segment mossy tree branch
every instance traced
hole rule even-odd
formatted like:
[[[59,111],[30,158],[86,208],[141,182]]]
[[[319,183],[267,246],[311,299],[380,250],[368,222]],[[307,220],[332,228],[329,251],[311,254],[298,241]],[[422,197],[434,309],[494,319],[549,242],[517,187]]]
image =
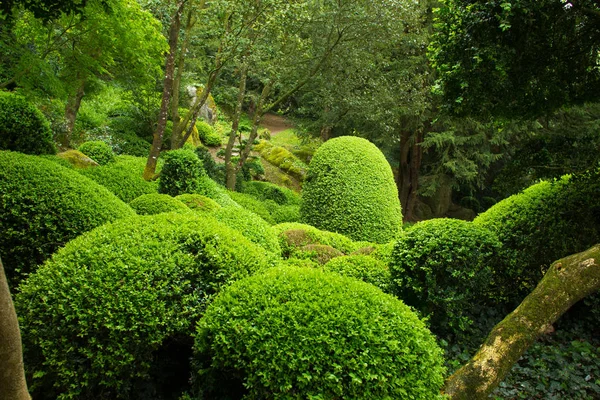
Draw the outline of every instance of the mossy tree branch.
[[[1,259],[0,260],[0,365],[0,399],[26,400],[30,400],[24,373],[24,367],[22,355],[22,349],[20,332],[18,322]]]
[[[464,366],[447,379],[443,392],[452,400],[472,400],[487,399],[488,395],[504,378],[518,359],[535,340],[542,334],[565,312],[578,301],[600,289],[600,245],[596,245],[586,251],[566,257],[553,263],[544,277],[531,294],[510,314],[493,329],[475,356]]]

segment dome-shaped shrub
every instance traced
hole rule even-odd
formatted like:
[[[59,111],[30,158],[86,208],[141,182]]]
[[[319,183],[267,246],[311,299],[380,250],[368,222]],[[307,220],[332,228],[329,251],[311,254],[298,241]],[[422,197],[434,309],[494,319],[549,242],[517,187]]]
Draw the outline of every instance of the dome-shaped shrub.
[[[115,160],[115,155],[112,149],[109,145],[102,141],[90,141],[86,142],[79,146],[78,150],[80,151],[95,161],[100,165],[107,165]]]
[[[300,195],[287,188],[276,185],[269,182],[255,181],[247,181],[249,182],[244,182],[242,191],[264,201],[268,200],[272,200],[280,205],[300,205],[301,201]]]
[[[146,163],[146,158],[123,155],[115,157],[115,162],[106,165],[79,171],[82,174],[90,178],[105,187],[122,200],[127,203],[144,194],[158,193],[158,183],[155,181],[145,181],[142,176]],[[159,160],[157,171],[160,171],[163,161]]]
[[[402,218],[398,194],[390,165],[376,146],[364,139],[356,137],[339,137],[326,142],[317,150],[309,166],[308,175],[303,187],[301,214],[302,221],[321,229],[341,233],[355,240],[363,240],[381,243],[389,241],[395,237],[401,228]]]
[[[188,206],[179,200],[166,194],[151,193],[142,195],[131,201],[129,205],[135,210],[138,215],[152,215],[170,212],[183,213],[187,213],[191,211]]]
[[[196,123],[196,127],[198,130],[198,135],[201,141],[204,145],[212,147],[221,145],[221,137],[210,124],[202,120],[198,120]]]
[[[202,195],[196,194],[182,194],[174,198],[182,202],[190,208],[191,210],[196,211],[212,212],[221,208],[219,204],[210,198]]]
[[[348,254],[362,247],[361,243],[354,242],[342,234],[320,230],[310,225],[298,223],[283,223],[272,226],[280,240],[280,245],[282,249],[282,255],[287,258],[293,257],[296,251],[301,248],[308,245],[323,245],[330,246],[338,250],[344,254]]]
[[[257,215],[246,209],[241,207],[224,207],[215,211],[212,215],[218,220],[230,227],[237,230],[250,240],[255,243],[261,246],[265,249],[275,254],[280,255],[281,251],[278,238],[276,233],[269,224]]]
[[[0,150],[11,150],[29,154],[55,154],[56,152],[52,136],[52,132],[48,121],[40,111],[23,97],[9,92],[0,91]]]
[[[476,225],[487,228],[495,233],[503,245],[502,258],[505,262],[503,278],[508,297],[517,303],[536,286],[551,263],[561,258],[584,250],[600,241],[600,204],[597,200],[600,196],[600,170],[595,170],[588,173],[570,177],[566,176],[553,182],[541,182],[530,187],[520,193],[503,200],[481,214],[473,221]]]
[[[159,187],[159,192],[173,196],[185,193],[199,193],[203,178],[208,179],[202,165],[202,163],[193,151],[185,149],[179,149],[166,152],[162,156],[164,160],[164,165],[160,174]]]
[[[393,292],[408,304],[431,316],[431,329],[438,333],[448,330],[463,331],[470,325],[474,308],[489,298],[493,278],[499,250],[501,246],[495,235],[486,229],[465,221],[449,219],[434,219],[415,224],[404,233],[398,240],[393,251],[390,267],[392,278]]]
[[[372,257],[364,255],[351,255],[349,256],[338,257],[332,259],[324,265],[324,270],[338,273],[344,276],[356,278],[373,285],[385,292],[390,292],[391,278],[390,272],[386,264]]]
[[[285,266],[234,283],[217,296],[199,323],[195,345],[202,370],[199,378],[208,398],[275,399],[404,399],[427,400],[442,399],[439,392],[443,381],[442,353],[431,334],[413,312],[399,300],[364,282],[315,269]]]
[[[0,151],[0,230],[2,238],[0,242],[0,254],[7,269],[9,279],[16,278],[15,270],[24,273],[30,272],[36,265],[40,264],[68,241],[85,232],[110,221],[135,215],[133,210],[107,190],[74,170],[63,167],[56,163],[42,158],[14,152]]]
[[[212,296],[224,285],[272,265],[264,250],[210,217],[187,214],[162,214],[154,216],[134,217],[103,226],[85,234],[70,242],[23,284],[15,302],[21,321],[28,378],[35,399],[117,399],[177,398],[177,391],[187,386],[193,334],[196,323]],[[169,389],[171,393],[159,393]]]

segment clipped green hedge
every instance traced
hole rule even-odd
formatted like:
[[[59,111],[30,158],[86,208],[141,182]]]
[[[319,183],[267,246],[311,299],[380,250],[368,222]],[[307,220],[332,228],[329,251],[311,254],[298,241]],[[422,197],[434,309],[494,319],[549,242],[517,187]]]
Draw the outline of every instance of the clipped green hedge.
[[[115,161],[115,155],[112,149],[109,145],[102,141],[91,141],[83,143],[79,146],[78,150],[80,151],[95,161],[100,165],[106,165]]]
[[[204,145],[211,147],[220,146],[222,139],[219,133],[215,131],[215,129],[209,124],[203,120],[198,120],[196,123],[196,127],[198,130],[198,134],[201,141]]]
[[[287,222],[298,222],[300,218],[300,208],[298,204],[282,205],[270,199],[262,200],[251,194],[246,193],[234,192],[229,191],[228,194],[237,203],[243,207],[257,214],[266,221],[271,224],[277,224]]]
[[[301,203],[301,198],[299,194],[287,188],[279,186],[269,182],[255,181],[247,181],[242,186],[242,192],[253,196],[263,201],[271,200],[280,205],[295,205],[299,206]]]
[[[38,157],[14,152],[0,151],[0,230],[2,237],[0,241],[0,254],[4,263],[8,278],[16,281],[19,274],[30,272],[59,248],[75,237],[107,222],[126,217],[134,216],[136,212],[106,189],[71,169],[65,168],[54,162]]]
[[[332,247],[344,254],[349,254],[363,246],[361,243],[353,241],[347,237],[341,234],[320,230],[310,225],[298,223],[283,223],[272,226],[279,238],[283,256],[287,258],[293,257],[296,252],[303,247],[309,245],[324,245]]]
[[[213,216],[218,220],[230,227],[237,230],[250,240],[267,250],[277,255],[281,255],[281,249],[277,235],[270,225],[256,214],[242,207],[223,207],[213,212]]]
[[[134,199],[144,194],[158,193],[158,182],[144,180],[142,176],[147,161],[145,158],[123,155],[115,157],[115,162],[102,166],[80,170],[79,172],[107,188],[109,190],[122,200],[128,203]],[[157,171],[161,171],[162,161],[159,161]]]
[[[367,255],[351,255],[334,258],[325,264],[323,268],[327,271],[335,272],[345,276],[355,278],[371,284],[377,287],[388,294],[391,288],[391,275],[388,267],[385,263]]]
[[[443,380],[442,353],[430,332],[411,310],[400,301],[372,286],[353,279],[315,269],[286,266],[270,270],[235,283],[218,295],[199,322],[195,347],[200,368],[199,380],[206,398],[283,399],[415,399],[428,400],[441,399],[440,390]]]
[[[142,195],[131,201],[129,205],[135,210],[138,215],[152,215],[171,212],[182,213],[187,213],[191,211],[187,205],[181,201],[166,194],[152,193]]]
[[[501,245],[496,236],[488,230],[465,221],[450,219],[435,219],[417,223],[408,229],[398,240],[393,251],[390,266],[393,292],[404,301],[430,317],[432,329],[437,333],[465,331],[470,325],[477,306],[490,300],[494,272],[499,270],[498,255]]]
[[[345,136],[333,139],[326,142],[317,150],[310,164],[307,178],[303,187],[301,214],[302,221],[321,229],[341,233],[355,240],[362,240],[380,243],[388,242],[397,236],[401,229],[402,219],[401,210],[396,186],[390,165],[377,147],[365,139]]]
[[[15,300],[21,324],[28,380],[34,399],[133,399],[168,398],[187,388],[194,327],[214,294],[230,283],[271,266],[273,262],[261,248],[253,244],[237,232],[206,216],[162,214],[127,219],[103,226],[85,234],[70,242],[25,282]]]
[[[196,194],[182,194],[174,198],[184,203],[190,209],[194,211],[212,212],[221,208],[221,206],[211,198],[202,195]]]
[[[551,263],[563,257],[585,250],[600,241],[600,204],[597,200],[600,194],[600,170],[596,169],[587,173],[573,176],[566,176],[553,182],[541,182],[530,187],[519,193],[501,201],[476,218],[473,224],[490,229],[496,234],[503,245],[502,257],[505,263],[504,270],[504,280],[509,299],[517,303],[535,287]]]
[[[288,150],[282,147],[276,146],[265,140],[261,140],[259,144],[254,146],[254,150],[260,153],[260,155],[273,165],[277,167],[301,181],[306,180],[308,167],[298,158]]]
[[[168,194],[174,197],[184,193],[198,193],[203,194],[200,191],[204,178],[208,179],[204,170],[203,165],[196,154],[192,151],[187,149],[180,149],[166,152],[160,155],[164,160],[164,165],[160,174],[159,185],[158,189],[159,193]]]
[[[50,124],[40,110],[30,103],[23,96],[8,92],[0,91],[0,150],[10,150],[24,153],[37,155],[46,154],[56,154],[56,149],[53,140]]]

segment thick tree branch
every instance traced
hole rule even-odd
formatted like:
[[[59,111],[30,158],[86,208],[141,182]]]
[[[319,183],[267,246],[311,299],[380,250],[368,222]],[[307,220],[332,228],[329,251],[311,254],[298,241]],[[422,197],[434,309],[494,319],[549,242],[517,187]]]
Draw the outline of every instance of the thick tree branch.
[[[451,400],[472,400],[487,399],[489,394],[506,376],[514,364],[532,343],[565,312],[578,301],[600,289],[600,244],[585,251],[554,262],[542,280],[530,295],[510,314],[493,329],[476,355],[464,366],[447,379],[444,390]]]

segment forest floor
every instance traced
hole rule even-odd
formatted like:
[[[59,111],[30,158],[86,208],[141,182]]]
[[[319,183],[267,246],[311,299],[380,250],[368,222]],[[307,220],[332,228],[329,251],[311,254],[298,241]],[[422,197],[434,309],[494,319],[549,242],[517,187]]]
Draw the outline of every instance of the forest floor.
[[[261,123],[261,127],[266,128],[271,132],[271,135],[276,135],[276,134],[291,128],[293,127],[292,123],[286,118],[282,116],[275,114],[267,114],[263,116]]]

